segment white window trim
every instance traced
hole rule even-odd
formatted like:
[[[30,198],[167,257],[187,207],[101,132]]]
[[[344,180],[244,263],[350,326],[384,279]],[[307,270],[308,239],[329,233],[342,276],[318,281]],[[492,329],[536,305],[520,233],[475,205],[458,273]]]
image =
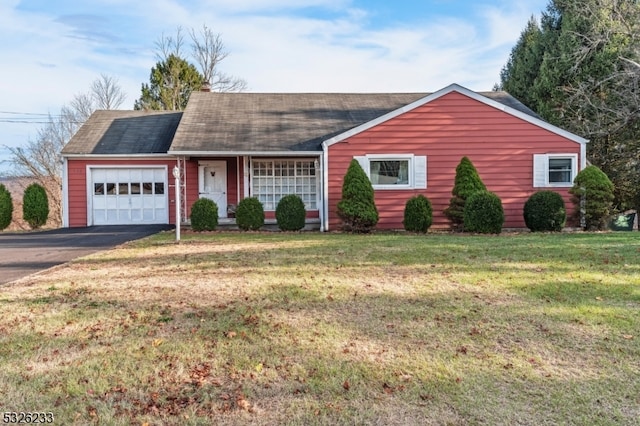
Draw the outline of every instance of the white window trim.
[[[416,181],[416,167],[417,157],[413,154],[368,154],[363,156],[355,157],[359,162],[364,170],[370,181],[371,179],[370,161],[408,161],[408,184],[396,185],[390,185],[372,184],[373,190],[399,190],[422,189],[426,189],[426,157],[421,157],[424,162],[424,169],[423,173],[425,182],[422,183],[422,185],[418,185]]]
[[[533,186],[536,187],[563,188],[573,186],[573,182],[578,172],[578,154],[572,153],[553,153],[551,154],[534,154],[533,181],[534,179]],[[549,182],[549,163],[551,159],[571,159],[571,177],[570,182]],[[540,171],[539,167],[544,167],[544,169]],[[541,178],[544,173],[544,182]]]
[[[251,158],[248,162],[248,171],[246,168],[244,173],[248,172],[250,181],[245,188],[245,192],[249,192],[247,196],[259,197],[259,194],[255,192],[254,187],[255,178],[254,173],[254,162],[270,162],[272,163],[280,161],[292,161],[296,162],[303,161],[308,161],[313,162],[316,172],[315,176],[316,180],[315,191],[315,200],[316,206],[315,208],[307,207],[305,202],[305,207],[307,211],[319,211],[321,208],[320,185],[320,178],[318,173],[319,167],[319,159],[317,158],[296,157],[270,158],[265,158],[259,157],[257,158]],[[265,211],[275,211],[275,206],[273,210],[269,210],[265,209]]]

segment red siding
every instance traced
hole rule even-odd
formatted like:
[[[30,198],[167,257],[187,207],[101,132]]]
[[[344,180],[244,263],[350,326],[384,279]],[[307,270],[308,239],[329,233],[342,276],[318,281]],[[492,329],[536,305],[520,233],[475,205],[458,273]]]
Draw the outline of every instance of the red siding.
[[[82,227],[87,226],[87,210],[88,206],[87,193],[87,166],[97,167],[102,166],[114,166],[127,167],[150,166],[154,165],[163,166],[167,165],[168,173],[167,180],[169,188],[169,219],[170,223],[175,223],[175,181],[172,175],[172,171],[177,161],[168,159],[158,160],[147,160],[143,159],[137,160],[109,160],[87,159],[69,159],[67,165],[68,174],[69,224],[70,227]]]
[[[427,156],[427,189],[415,190],[376,190],[375,201],[380,214],[378,229],[401,229],[405,202],[412,196],[421,193],[431,200],[434,213],[433,228],[447,228],[451,225],[442,212],[448,206],[455,177],[455,169],[462,157],[467,156],[474,164],[487,188],[501,198],[506,215],[505,228],[525,228],[522,211],[526,199],[540,188],[533,188],[533,154],[558,153],[580,153],[580,144],[456,92],[452,92],[370,129],[329,147],[328,179],[329,197],[329,229],[340,228],[340,220],[335,212],[340,198],[343,179],[352,157],[370,154],[411,154]],[[554,189],[564,197],[567,207],[571,209],[567,188]]]

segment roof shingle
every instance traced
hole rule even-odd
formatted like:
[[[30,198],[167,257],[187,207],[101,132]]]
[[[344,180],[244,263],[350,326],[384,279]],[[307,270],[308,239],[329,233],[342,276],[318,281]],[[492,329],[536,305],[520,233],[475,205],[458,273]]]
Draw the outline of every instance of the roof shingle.
[[[112,155],[167,153],[181,118],[182,112],[150,111],[99,110],[94,112],[67,144],[61,152],[66,155],[81,154]]]
[[[321,142],[426,97],[430,93],[351,94],[293,93],[276,94],[262,93],[233,93],[193,92],[170,148],[170,153],[239,152],[269,152],[322,151]],[[482,92],[481,95],[531,115],[536,115],[514,98],[503,92]]]

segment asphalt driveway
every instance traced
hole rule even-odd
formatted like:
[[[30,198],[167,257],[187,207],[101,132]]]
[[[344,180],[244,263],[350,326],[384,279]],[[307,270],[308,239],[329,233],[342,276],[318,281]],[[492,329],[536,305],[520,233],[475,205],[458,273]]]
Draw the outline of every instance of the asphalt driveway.
[[[173,227],[169,225],[134,225],[132,226],[97,226],[85,228],[63,228],[49,231],[22,233],[0,233],[0,285],[10,282],[34,273],[98,251],[109,249],[126,242],[142,238]]]

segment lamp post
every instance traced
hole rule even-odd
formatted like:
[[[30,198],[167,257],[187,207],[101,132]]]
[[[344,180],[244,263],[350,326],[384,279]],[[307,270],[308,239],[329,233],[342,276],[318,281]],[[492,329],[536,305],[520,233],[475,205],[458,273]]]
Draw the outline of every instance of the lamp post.
[[[176,164],[173,169],[173,175],[175,179],[175,191],[176,213],[176,242],[180,241],[181,210],[180,187],[180,170]]]

